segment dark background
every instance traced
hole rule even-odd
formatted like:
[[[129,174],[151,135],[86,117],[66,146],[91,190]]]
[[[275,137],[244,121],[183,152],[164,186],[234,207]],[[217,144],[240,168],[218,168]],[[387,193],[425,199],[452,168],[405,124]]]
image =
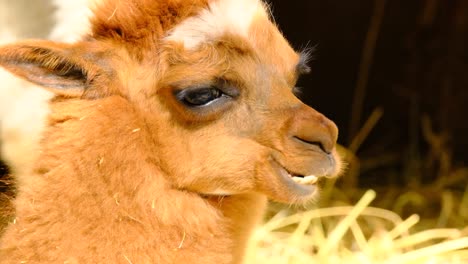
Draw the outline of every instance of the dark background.
[[[468,121],[468,54],[467,50],[468,24],[468,1],[460,0],[386,0],[353,0],[301,1],[271,0],[271,5],[276,20],[286,37],[296,49],[315,46],[314,59],[311,63],[312,73],[301,81],[300,86],[305,87],[302,100],[335,121],[340,129],[339,143],[347,147],[356,134],[375,109],[383,110],[383,114],[357,151],[358,158],[361,162],[360,185],[372,185],[384,183],[402,185],[415,180],[429,183],[441,175],[468,165]],[[365,89],[359,99],[354,98],[359,81]],[[353,112],[352,108],[361,105],[361,114]]]

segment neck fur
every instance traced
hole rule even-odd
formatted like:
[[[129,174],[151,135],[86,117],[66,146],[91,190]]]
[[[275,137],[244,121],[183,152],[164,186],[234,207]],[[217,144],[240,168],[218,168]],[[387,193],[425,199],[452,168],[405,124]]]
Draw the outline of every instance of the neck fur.
[[[158,167],[157,159],[150,155],[150,141],[140,119],[125,100],[119,97],[111,97],[103,100],[86,102],[69,100],[65,103],[58,101],[53,103],[48,129],[42,142],[43,150],[34,170],[35,176],[19,192],[17,203],[17,215],[16,228],[10,228],[4,238],[1,255],[10,256],[10,260],[24,259],[37,253],[39,249],[31,244],[48,240],[51,244],[56,243],[57,252],[47,251],[52,256],[62,257],[73,251],[77,260],[94,260],[99,257],[123,255],[135,264],[150,260],[156,263],[171,263],[199,259],[206,263],[240,263],[249,234],[261,216],[266,200],[262,195],[250,194],[226,197],[204,197],[198,194],[173,188]],[[100,248],[94,258],[88,247]],[[115,248],[121,248],[122,253],[115,253]],[[7,246],[11,243],[15,248]]]

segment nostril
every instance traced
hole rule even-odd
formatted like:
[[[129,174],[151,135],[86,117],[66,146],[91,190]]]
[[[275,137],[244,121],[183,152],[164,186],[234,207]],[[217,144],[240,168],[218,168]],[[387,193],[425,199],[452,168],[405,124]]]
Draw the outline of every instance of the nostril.
[[[310,107],[304,105],[297,114],[293,117],[289,135],[291,139],[300,144],[300,148],[308,149],[314,151],[321,151],[327,154],[331,154],[335,148],[338,134],[338,130],[335,124],[330,120]]]
[[[325,144],[320,141],[311,141],[301,138],[297,136],[294,136],[294,138],[303,143],[308,144],[306,145],[311,145],[319,147],[321,150],[327,154],[328,154],[332,153],[325,147]]]

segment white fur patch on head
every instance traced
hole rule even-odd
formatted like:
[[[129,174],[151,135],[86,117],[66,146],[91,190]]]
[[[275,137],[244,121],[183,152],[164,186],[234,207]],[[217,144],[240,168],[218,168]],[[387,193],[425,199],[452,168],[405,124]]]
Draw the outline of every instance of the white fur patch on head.
[[[226,33],[233,33],[241,36],[248,37],[250,27],[255,19],[261,17],[268,19],[268,14],[264,5],[261,0],[214,0],[210,3],[208,8],[203,10],[198,16],[189,18],[174,28],[165,39],[169,41],[183,42],[185,49],[194,49],[201,44],[209,42]]]

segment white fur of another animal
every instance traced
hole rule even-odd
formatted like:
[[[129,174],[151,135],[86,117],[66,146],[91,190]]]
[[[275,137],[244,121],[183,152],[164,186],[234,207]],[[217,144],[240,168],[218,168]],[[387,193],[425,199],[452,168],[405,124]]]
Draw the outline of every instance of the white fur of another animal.
[[[0,156],[9,165],[19,181],[23,180],[21,176],[27,174],[37,154],[37,148],[40,138],[49,110],[47,102],[52,98],[52,93],[42,89],[37,89],[33,85],[14,76],[0,68],[0,139],[1,145]],[[26,38],[34,37],[41,38],[48,38],[55,41],[70,42],[75,41],[89,30],[88,18],[91,12],[88,7],[90,0],[48,0],[22,1],[0,0],[0,44],[12,42]],[[24,8],[35,10],[34,14],[27,16],[23,16]],[[50,20],[55,21],[55,25],[50,29]],[[51,13],[52,6],[56,8],[55,12]],[[50,14],[51,17],[44,17],[44,14]]]

